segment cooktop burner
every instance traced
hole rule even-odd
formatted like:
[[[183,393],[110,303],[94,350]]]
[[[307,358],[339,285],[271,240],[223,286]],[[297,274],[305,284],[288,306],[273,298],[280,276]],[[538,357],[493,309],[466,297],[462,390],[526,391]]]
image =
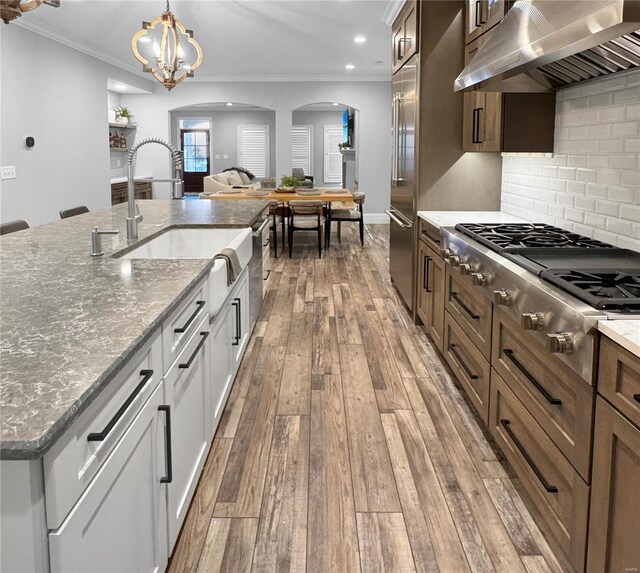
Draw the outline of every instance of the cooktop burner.
[[[541,277],[600,310],[612,310],[634,312],[640,311],[640,268],[615,271],[609,269],[582,271],[567,269],[549,269],[542,272]]]
[[[531,248],[615,248],[611,245],[549,225],[540,223],[524,223],[520,224],[456,224],[456,229],[469,236],[493,250],[500,253],[514,249]]]

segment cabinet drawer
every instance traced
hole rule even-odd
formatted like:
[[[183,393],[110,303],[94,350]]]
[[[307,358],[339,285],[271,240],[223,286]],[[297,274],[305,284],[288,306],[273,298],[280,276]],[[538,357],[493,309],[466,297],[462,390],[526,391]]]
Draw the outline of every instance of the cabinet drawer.
[[[419,236],[422,241],[438,254],[442,251],[442,238],[439,229],[430,223],[422,219],[419,219],[420,224],[419,229]]]
[[[45,455],[43,460],[45,481],[47,524],[50,529],[58,528],[64,519],[103,464],[120,439],[135,416],[162,378],[162,351],[159,333],[148,343],[136,355],[109,384]]]
[[[487,424],[489,411],[490,366],[488,362],[475,346],[457,323],[445,311],[444,326],[444,356],[472,402],[478,411],[485,424]]]
[[[445,300],[446,309],[462,328],[488,361],[490,354],[492,319],[492,302],[478,288],[473,286],[468,276],[462,276],[458,270],[453,270],[451,266],[447,265]]]
[[[598,377],[598,391],[623,413],[633,421],[636,425],[640,426],[640,359],[628,351],[604,336],[601,336],[600,363]]]
[[[590,482],[591,433],[595,392],[593,388],[578,376],[560,360],[549,354],[538,339],[529,335],[503,309],[496,307],[494,319],[494,334],[492,346],[492,365],[539,424],[586,481]]]
[[[206,281],[202,281],[186,298],[180,305],[162,325],[163,365],[165,372],[169,369],[187,342],[196,330],[202,319],[208,312],[207,289]]]
[[[501,378],[495,371],[492,371],[489,429],[519,477],[544,521],[577,571],[584,571],[589,495],[589,487]]]

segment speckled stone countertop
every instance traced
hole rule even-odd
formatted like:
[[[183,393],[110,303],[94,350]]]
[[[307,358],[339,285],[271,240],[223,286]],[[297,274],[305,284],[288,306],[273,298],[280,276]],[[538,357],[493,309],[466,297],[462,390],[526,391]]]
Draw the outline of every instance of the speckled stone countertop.
[[[170,227],[245,227],[253,225],[268,203],[264,201],[168,201],[137,201],[144,218],[139,227],[139,241],[127,243],[125,222],[127,204],[118,205],[108,210],[86,214],[0,237],[0,458],[5,459],[33,459],[41,456],[77,417],[152,334],[188,291],[203,278],[212,265],[212,260],[121,260],[110,255],[138,244]],[[103,236],[104,257],[90,257],[91,231],[95,227],[120,230],[119,236]]]
[[[609,320],[599,321],[598,326],[599,331],[640,358],[640,319],[629,319],[627,320]]]
[[[457,224],[462,223],[521,223],[526,222],[524,219],[498,211],[418,211],[417,215],[437,228],[446,227],[453,227]]]

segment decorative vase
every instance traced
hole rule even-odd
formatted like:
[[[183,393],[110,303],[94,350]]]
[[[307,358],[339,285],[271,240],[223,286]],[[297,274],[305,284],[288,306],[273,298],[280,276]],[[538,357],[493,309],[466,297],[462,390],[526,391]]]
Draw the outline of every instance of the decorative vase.
[[[116,120],[116,122],[118,125],[127,126],[129,122],[129,118],[127,117],[117,117]]]

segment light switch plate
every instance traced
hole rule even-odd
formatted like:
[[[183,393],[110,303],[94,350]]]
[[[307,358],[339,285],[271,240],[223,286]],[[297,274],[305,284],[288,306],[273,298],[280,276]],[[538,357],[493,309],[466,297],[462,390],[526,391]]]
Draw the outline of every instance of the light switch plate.
[[[1,168],[1,178],[2,180],[17,179],[16,168],[15,166],[4,166],[2,167]]]

